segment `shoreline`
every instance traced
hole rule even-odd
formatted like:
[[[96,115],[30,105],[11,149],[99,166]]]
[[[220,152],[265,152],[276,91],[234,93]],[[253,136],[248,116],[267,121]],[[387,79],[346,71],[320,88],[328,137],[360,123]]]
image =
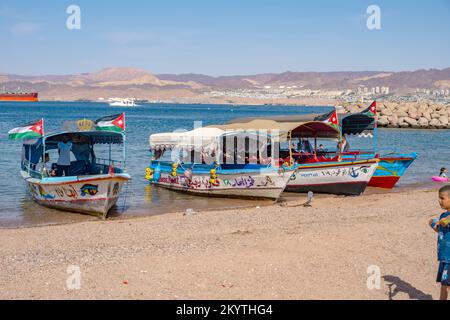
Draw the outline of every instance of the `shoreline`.
[[[9,299],[272,299],[437,299],[439,290],[434,281],[437,269],[436,252],[436,236],[427,225],[428,219],[439,214],[441,210],[437,202],[436,188],[424,190],[407,190],[393,193],[369,194],[358,197],[315,197],[311,207],[296,206],[304,202],[303,197],[286,204],[234,209],[201,211],[188,215],[178,212],[161,215],[102,221],[90,221],[72,224],[44,226],[36,228],[0,229],[0,283],[3,289],[0,298]],[[77,290],[66,289],[68,265],[79,265],[81,272],[81,288]],[[371,290],[366,287],[368,266],[378,265],[382,275],[381,288]],[[327,280],[327,287],[321,284]]]
[[[219,106],[223,105],[230,106],[253,106],[258,107],[265,106],[269,106],[298,107],[333,107],[337,101],[333,100],[333,101],[330,100],[328,104],[324,104],[319,101],[312,101],[309,103],[298,103],[294,102],[286,103],[279,102],[269,103],[265,102],[257,103],[253,103],[242,101],[231,102],[223,101],[193,101],[189,102],[177,101],[161,101],[155,102],[151,101],[147,102],[142,102],[141,105],[150,105],[154,104],[165,105],[171,105],[175,104],[184,105],[206,105]],[[40,100],[36,102],[8,101],[0,101],[0,103],[6,104],[7,103],[15,103],[19,104],[24,103],[59,103],[88,103],[105,104],[109,106],[109,102],[105,101],[87,100],[89,101],[65,100]],[[134,108],[133,106],[128,108]]]
[[[201,213],[206,213],[210,211],[222,211],[248,209],[259,207],[268,207],[299,202],[306,198],[307,194],[303,193],[288,192],[284,192],[278,201],[262,200],[254,200],[255,203],[249,203],[238,205],[236,204],[229,206],[217,208],[208,208],[194,209],[194,214]],[[327,194],[314,194],[314,198],[323,200],[324,199],[362,197],[373,195],[382,195],[392,193],[392,194],[408,192],[421,191],[427,192],[439,188],[436,183],[430,182],[424,182],[405,185],[391,189],[385,189],[373,187],[367,187],[364,194],[357,196],[342,196]],[[13,230],[34,228],[49,227],[63,225],[70,225],[100,221],[98,218],[85,214],[54,209],[51,209],[61,215],[67,215],[67,221],[46,222],[39,224],[32,224],[5,226],[0,226],[0,230]],[[147,214],[142,212],[146,209],[133,209],[127,210],[127,214],[123,215],[120,214],[108,217],[105,221],[124,221],[157,216],[162,216],[172,214],[185,214],[187,211],[176,210],[172,211],[170,210]],[[37,211],[42,207],[38,204],[33,202]],[[207,199],[211,197],[202,197]],[[68,220],[71,218],[76,220]]]

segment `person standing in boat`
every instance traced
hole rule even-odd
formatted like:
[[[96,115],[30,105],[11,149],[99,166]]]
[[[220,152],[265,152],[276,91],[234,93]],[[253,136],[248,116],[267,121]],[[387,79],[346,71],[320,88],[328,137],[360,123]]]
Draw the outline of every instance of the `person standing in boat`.
[[[69,170],[71,162],[70,159],[70,153],[73,145],[66,135],[64,135],[62,139],[62,141],[58,142],[58,147],[59,157],[57,163],[57,175],[62,177],[63,173],[65,177],[69,175]]]
[[[350,149],[350,145],[346,138],[345,134],[343,137],[342,135],[342,141],[338,143],[338,150],[339,148],[341,152],[348,152]]]

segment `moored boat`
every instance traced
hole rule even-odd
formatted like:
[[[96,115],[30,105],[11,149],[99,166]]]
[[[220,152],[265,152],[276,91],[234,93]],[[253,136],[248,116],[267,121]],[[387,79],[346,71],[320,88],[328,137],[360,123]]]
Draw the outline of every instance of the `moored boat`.
[[[409,167],[414,161],[417,157],[417,153],[403,154],[398,154],[396,153],[391,155],[387,154],[378,157],[379,160],[378,165],[373,177],[369,182],[369,186],[388,189],[392,189],[400,179]]]
[[[120,131],[92,130],[93,123],[89,125],[89,120],[81,120],[83,128],[77,131],[67,131],[49,134],[24,141],[21,168],[21,174],[28,186],[29,192],[34,200],[41,205],[66,211],[83,213],[97,216],[105,219],[109,211],[117,202],[123,187],[126,182],[131,179],[125,168],[125,133]],[[64,177],[58,163],[51,163],[57,158],[61,142],[71,144],[71,155],[70,164],[64,167]],[[121,155],[122,160],[113,159],[112,145],[122,145],[122,152],[113,152]],[[106,158],[100,158],[100,154],[107,154]],[[106,121],[96,123],[112,123]]]
[[[337,115],[335,111],[311,119],[309,115],[291,118],[287,117],[278,117],[262,120],[254,119],[246,123],[231,122],[224,126],[228,129],[261,124],[284,131],[286,146],[279,151],[280,163],[289,163],[295,170],[285,190],[293,192],[312,192],[345,195],[358,195],[364,192],[377,166],[378,159],[343,160],[341,151],[325,152],[318,149],[317,139],[332,141],[338,141],[340,137]],[[307,150],[301,145],[299,150],[295,150],[292,142],[297,138],[300,146],[302,142],[310,144]],[[314,139],[314,146],[311,146],[308,139]]]
[[[373,148],[370,150],[356,150],[352,149],[343,153],[342,157],[344,160],[379,159],[377,168],[368,185],[374,187],[392,189],[404,174],[417,157],[417,153],[398,153],[378,154],[376,145],[377,139],[377,134],[376,119],[377,111],[376,100],[368,108],[358,113],[345,115],[340,119],[339,124],[341,134],[345,136],[350,135],[373,138]],[[282,116],[278,116],[267,118],[281,123],[288,122],[298,122],[321,121],[330,116],[330,112],[326,114],[313,114]],[[256,118],[237,119],[232,122],[241,121],[250,121]]]
[[[376,102],[374,100],[368,108],[359,113],[350,114],[342,118],[341,123],[341,128],[342,134],[349,135],[357,135],[363,137],[370,137],[374,139],[373,149],[368,151],[360,150],[351,150],[344,154],[344,158],[352,159],[356,156],[360,159],[375,158],[379,159],[377,168],[372,178],[369,182],[369,186],[388,189],[392,189],[417,157],[417,153],[400,153],[378,154],[376,145],[377,141],[377,130],[376,117],[377,113]]]
[[[185,133],[167,133],[150,135],[150,148],[153,153],[153,158],[147,173],[147,178],[152,184],[173,190],[206,196],[242,198],[261,198],[278,199],[285,188],[293,172],[291,168],[275,166],[269,161],[263,164],[261,160],[250,163],[244,159],[246,155],[243,155],[242,162],[233,160],[227,162],[223,153],[221,152],[225,139],[238,140],[242,132],[228,132],[215,128],[201,128]],[[184,160],[177,157],[180,152],[189,154]],[[267,136],[259,137],[267,141]],[[164,156],[169,159],[164,161]]]
[[[240,198],[261,198],[278,199],[281,194],[284,190],[294,170],[274,168],[269,166],[246,164],[227,165],[225,164],[219,165],[191,164],[179,164],[174,172],[174,162],[152,161],[150,168],[154,171],[154,177],[151,182],[165,188],[201,195],[208,196]]]
[[[297,169],[291,178],[287,186],[286,191],[295,192],[311,192],[342,195],[359,195],[364,192],[376,169],[378,161],[374,158],[369,160],[355,161],[325,162],[302,164],[297,165]]]

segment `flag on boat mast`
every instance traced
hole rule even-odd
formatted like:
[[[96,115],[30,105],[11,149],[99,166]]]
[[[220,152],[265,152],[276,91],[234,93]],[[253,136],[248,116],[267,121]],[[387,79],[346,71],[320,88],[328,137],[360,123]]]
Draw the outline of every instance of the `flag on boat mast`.
[[[125,114],[123,113],[121,114],[117,114],[100,118],[95,121],[96,126],[96,130],[107,131],[111,131],[120,132],[125,131]]]
[[[368,116],[372,117],[376,117],[377,113],[376,106],[376,100],[372,102],[372,103],[368,108],[361,112],[362,113]]]
[[[332,111],[326,115],[326,119],[322,121],[330,125],[335,128],[339,128],[339,122],[337,112],[335,107],[334,111]]]
[[[337,129],[339,128],[339,122],[336,108],[333,109],[335,110],[333,110],[328,113],[318,116],[314,118],[314,121],[321,121],[326,123]]]
[[[8,132],[9,138],[10,139],[14,140],[23,139],[32,139],[42,137],[44,132],[43,123],[43,119],[39,119],[41,120],[34,121],[19,127],[13,129]]]

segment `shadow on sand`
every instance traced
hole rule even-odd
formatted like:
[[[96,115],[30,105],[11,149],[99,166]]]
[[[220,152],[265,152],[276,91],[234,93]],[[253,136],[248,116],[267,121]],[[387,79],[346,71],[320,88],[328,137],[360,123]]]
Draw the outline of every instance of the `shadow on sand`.
[[[387,283],[388,291],[387,293],[389,300],[395,300],[393,299],[398,293],[402,292],[408,294],[410,299],[427,300],[433,300],[432,295],[425,293],[418,289],[414,287],[409,283],[404,281],[400,277],[389,275],[387,275],[382,277]]]

